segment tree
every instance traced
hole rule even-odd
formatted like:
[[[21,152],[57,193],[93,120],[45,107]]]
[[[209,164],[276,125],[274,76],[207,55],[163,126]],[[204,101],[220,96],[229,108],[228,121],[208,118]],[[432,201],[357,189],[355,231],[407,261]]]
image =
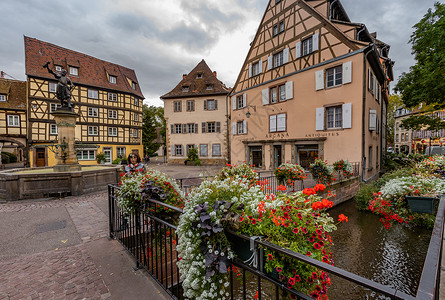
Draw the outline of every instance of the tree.
[[[433,105],[435,109],[445,108],[445,82],[444,78],[445,74],[445,5],[437,2],[434,5],[434,11],[430,8],[423,18],[413,27],[415,29],[409,41],[412,45],[412,52],[415,56],[416,64],[410,68],[410,71],[401,75],[394,91],[402,93],[402,100],[406,107],[411,108],[423,103]]]
[[[391,95],[389,99],[389,101],[387,109],[387,114],[386,135],[386,140],[387,144],[393,144],[394,138],[395,113],[398,107],[399,108],[403,104],[400,96],[398,95]]]
[[[165,135],[166,131],[165,129],[166,125],[164,117],[164,110],[162,107],[148,106],[144,104],[143,107],[143,114],[142,137],[142,141],[144,149],[147,153],[146,154],[150,155],[156,152],[159,148],[161,144],[165,144]],[[161,136],[162,143],[156,143],[155,141],[158,137],[158,131]]]

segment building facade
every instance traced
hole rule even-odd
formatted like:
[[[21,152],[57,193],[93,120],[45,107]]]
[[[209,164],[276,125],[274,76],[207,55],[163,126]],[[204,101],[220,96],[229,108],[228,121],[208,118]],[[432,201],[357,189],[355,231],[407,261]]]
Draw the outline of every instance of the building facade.
[[[27,93],[26,82],[22,81],[12,80],[0,78],[0,152],[5,152],[13,154],[17,157],[17,162],[26,164],[28,160],[27,153]],[[4,156],[3,161],[10,160],[5,157]],[[0,167],[2,163],[2,160],[0,160]]]
[[[412,111],[405,108],[399,108],[395,111],[395,115],[394,117],[395,121],[394,126],[395,126],[394,131],[394,149],[395,153],[401,153],[408,154],[413,153],[414,149],[413,148],[413,139],[412,130],[403,128],[401,125],[403,120],[407,118],[411,115]]]
[[[390,46],[376,39],[376,34],[370,34],[365,25],[351,22],[340,1],[322,0],[311,1],[283,0],[270,0],[231,94],[231,162],[236,164],[245,161],[263,169],[272,170],[284,162],[298,163],[306,168],[316,157],[322,157],[330,163],[343,159],[361,163],[361,172],[364,180],[378,176],[380,169],[385,137],[386,111],[389,81],[392,77],[392,63],[388,56]]]
[[[57,109],[61,102],[56,97],[57,79],[41,66],[50,61],[50,68],[55,72],[67,71],[67,75],[74,84],[74,88],[71,92],[74,105],[74,111],[80,116],[77,120],[75,132],[79,164],[85,165],[96,164],[96,153],[104,152],[107,164],[119,156],[125,157],[131,152],[143,153],[142,138],[142,107],[144,98],[140,89],[134,70],[55,45],[25,36],[25,48],[26,70],[28,89],[28,138],[30,149],[29,155],[32,167],[45,166],[53,166],[56,162],[55,154],[51,150],[50,144],[56,142],[57,136],[57,127],[51,113]]]
[[[202,164],[223,164],[227,163],[228,149],[227,115],[228,117],[227,96],[229,91],[222,82],[218,80],[216,72],[212,72],[203,59],[189,74],[184,74],[183,78],[173,90],[160,97],[164,102],[164,115],[166,122],[167,162],[173,164],[185,162],[190,148],[197,148],[199,157]]]

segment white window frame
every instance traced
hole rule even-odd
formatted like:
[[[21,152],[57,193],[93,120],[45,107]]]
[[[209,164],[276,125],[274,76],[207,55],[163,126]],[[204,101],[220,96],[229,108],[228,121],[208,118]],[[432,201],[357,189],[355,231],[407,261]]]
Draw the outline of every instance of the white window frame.
[[[186,111],[189,112],[195,111],[195,100],[187,100],[186,105]]]
[[[56,124],[50,124],[50,135],[58,135],[58,128]]]
[[[125,158],[126,152],[126,147],[116,147],[116,151],[117,157],[122,156],[120,157]]]
[[[182,156],[184,155],[183,146],[184,145],[176,145],[178,144],[174,145],[175,152],[174,155],[177,156]]]
[[[88,126],[88,135],[91,136],[98,136],[98,130],[99,132],[98,126]]]
[[[69,69],[69,74],[74,76],[78,76],[79,70],[79,68],[70,66]]]
[[[109,92],[108,95],[108,101],[117,102],[117,100],[118,98],[116,93],[113,93]]]
[[[62,66],[58,65],[55,65],[55,71],[60,72],[62,71]]]
[[[284,113],[280,114],[272,115],[269,116],[269,132],[273,133],[274,132],[285,132],[287,129],[287,115]]]
[[[117,127],[108,127],[108,136],[116,136],[118,135],[118,131]]]
[[[117,110],[108,110],[108,118],[111,119],[117,119],[118,114]]]
[[[252,65],[252,76],[255,76],[260,74],[261,72],[262,74],[262,62],[260,59],[259,61],[253,64]]]
[[[182,101],[180,100],[176,100],[178,101],[174,101],[173,104],[173,111],[176,112],[181,112],[182,110]]]
[[[209,111],[213,111],[218,109],[217,106],[217,100],[215,99],[208,99],[203,101],[205,101],[205,110]],[[210,107],[209,103],[212,103],[212,106]]]
[[[313,48],[313,40],[312,36],[310,37],[305,39],[301,42],[301,46],[302,56],[308,55],[314,51]]]
[[[2,94],[0,94],[0,102],[7,102],[6,95]]]
[[[109,75],[109,82],[112,84],[116,84],[117,80],[117,77],[112,75]]]
[[[284,65],[284,55],[283,51],[280,51],[280,52],[273,54],[273,68],[276,68],[281,66]]]
[[[206,157],[208,156],[208,145],[206,144],[200,144],[199,147],[199,156]],[[204,150],[205,148],[205,152]]]
[[[134,113],[134,120],[135,122],[139,122],[139,114],[138,113]]]
[[[49,92],[52,93],[56,93],[57,91],[57,83],[51,82],[49,82]]]
[[[98,97],[99,93],[98,90],[90,89],[88,89],[88,98],[92,99],[96,99],[100,98]]]
[[[20,115],[8,115],[7,120],[8,118],[8,127],[20,127]]]
[[[327,107],[325,109],[326,126],[326,129],[338,129],[342,128],[343,120],[343,109],[341,105],[337,106],[333,106]],[[329,118],[332,113],[332,119],[333,120],[329,121]],[[340,124],[339,125],[339,126],[336,125]]]
[[[135,98],[134,99],[134,106],[139,107],[139,99]]]
[[[333,87],[340,86],[343,84],[343,69],[342,65],[341,65],[326,69],[326,87],[329,88]],[[332,76],[332,84],[330,85],[329,77]],[[339,83],[338,84],[338,79],[341,82]],[[332,74],[329,73],[333,72],[332,73]]]
[[[77,159],[81,161],[86,160],[95,160],[96,158],[96,151],[94,150],[78,150],[77,153]]]
[[[90,107],[88,107],[88,115],[89,117],[93,117],[97,118],[99,113],[98,112],[98,108]]]
[[[212,144],[212,155],[213,157],[217,157],[221,156],[221,144],[217,143],[216,144]],[[215,151],[215,149],[218,149],[218,151]]]
[[[62,106],[59,104],[54,103],[50,103],[50,112],[54,112],[55,111]]]
[[[206,89],[207,90],[213,90],[213,84],[207,84]]]

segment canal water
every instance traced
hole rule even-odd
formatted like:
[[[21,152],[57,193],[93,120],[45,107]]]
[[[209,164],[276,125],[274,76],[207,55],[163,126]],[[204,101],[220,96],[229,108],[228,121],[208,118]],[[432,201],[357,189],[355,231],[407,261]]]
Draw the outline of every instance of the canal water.
[[[333,243],[334,265],[355,274],[409,294],[415,296],[420,279],[431,235],[431,230],[419,228],[409,228],[400,224],[395,224],[389,230],[384,228],[379,220],[379,216],[366,212],[357,211],[355,201],[350,200],[329,210],[330,215],[337,221],[338,215],[342,213],[349,217],[349,222],[338,225],[338,230],[332,233]],[[383,299],[385,298],[361,287],[337,277],[332,277],[332,284],[328,291],[329,299],[333,300],[340,299]]]

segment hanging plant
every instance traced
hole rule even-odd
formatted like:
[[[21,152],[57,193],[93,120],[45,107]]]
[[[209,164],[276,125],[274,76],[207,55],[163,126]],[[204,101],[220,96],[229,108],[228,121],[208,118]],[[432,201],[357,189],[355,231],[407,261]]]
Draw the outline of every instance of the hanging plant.
[[[333,177],[333,168],[326,163],[328,162],[318,158],[314,162],[310,164],[309,169],[315,181],[316,179],[317,183],[320,183],[328,185],[329,185],[335,180]]]
[[[284,163],[274,170],[274,173],[277,179],[281,184],[292,185],[296,181],[301,181],[306,178],[305,172],[304,168],[297,164],[285,163]]]
[[[334,162],[333,166],[335,171],[342,173],[346,178],[352,177],[350,176],[354,175],[354,171],[352,165],[349,161],[345,160],[340,160],[335,162]]]

